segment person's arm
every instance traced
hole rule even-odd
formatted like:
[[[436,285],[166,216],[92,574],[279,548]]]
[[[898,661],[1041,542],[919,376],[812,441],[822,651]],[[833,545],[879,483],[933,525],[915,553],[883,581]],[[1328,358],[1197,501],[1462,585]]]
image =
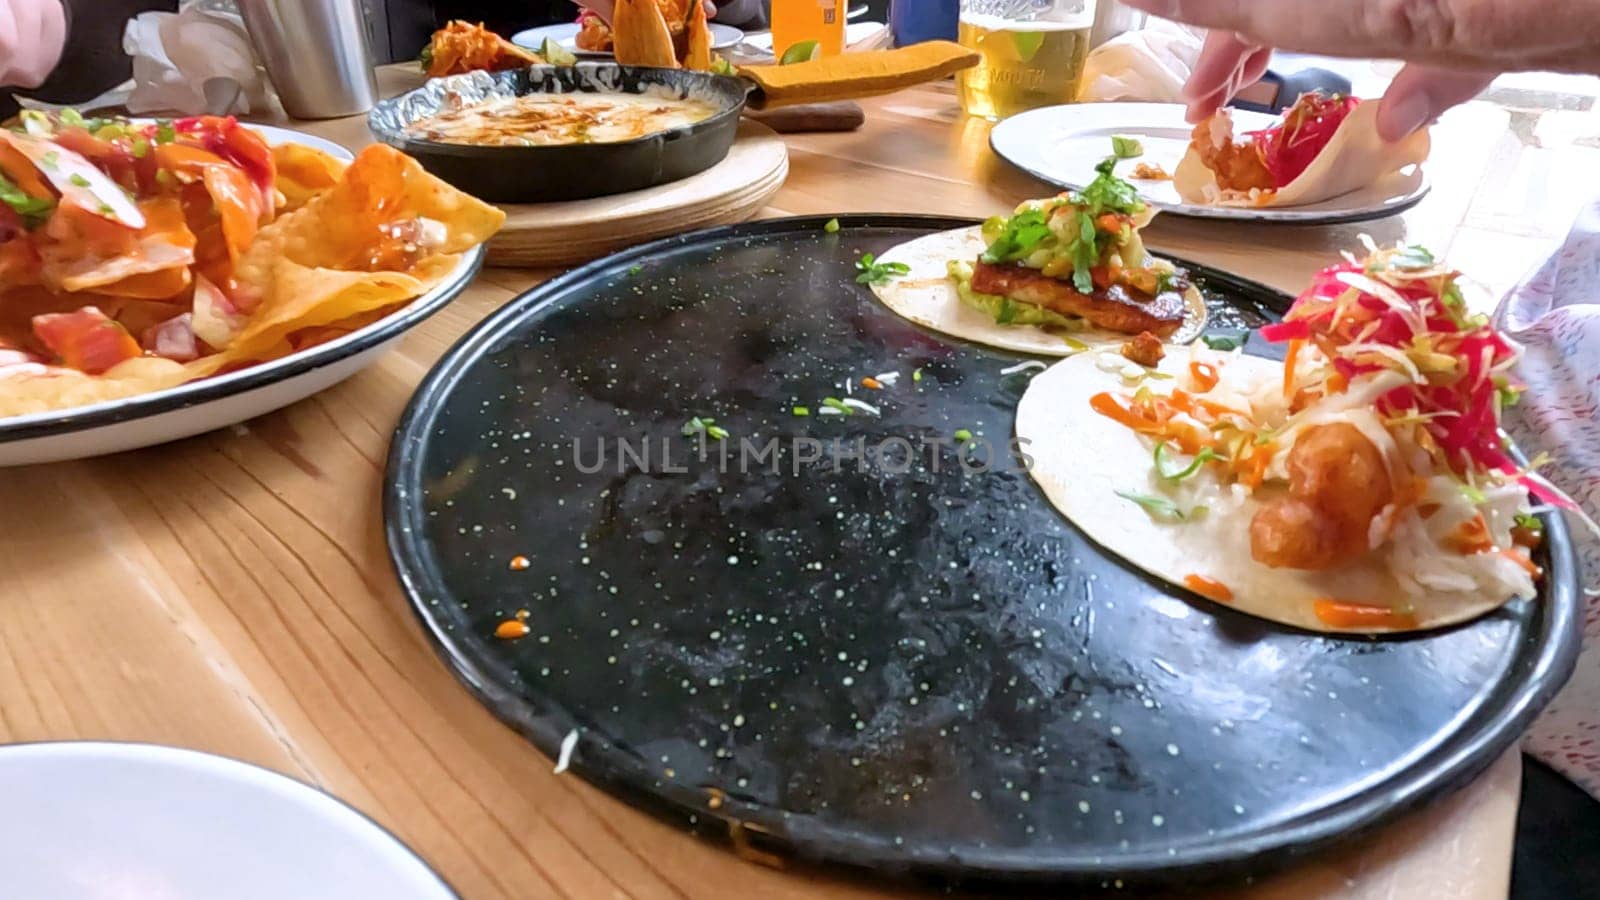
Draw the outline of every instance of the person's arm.
[[[1384,98],[1378,126],[1384,137],[1395,141],[1432,121],[1445,110],[1472,97],[1486,87],[1497,72],[1543,70],[1600,73],[1600,0],[1217,0],[1123,0],[1130,6],[1212,30],[1186,89],[1191,118],[1203,118],[1263,74],[1271,47],[1328,55],[1402,59],[1411,63],[1396,79]]]
[[[0,0],[0,86],[30,88],[40,86],[59,62],[66,44],[67,14],[62,0]]]
[[[763,28],[767,26],[767,14],[763,0],[719,0],[716,4],[716,21],[743,28]]]

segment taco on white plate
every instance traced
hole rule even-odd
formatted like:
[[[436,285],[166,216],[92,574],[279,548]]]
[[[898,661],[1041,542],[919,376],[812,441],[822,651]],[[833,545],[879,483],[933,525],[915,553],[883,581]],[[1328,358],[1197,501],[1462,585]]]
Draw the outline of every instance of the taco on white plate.
[[[1174,187],[1185,202],[1200,205],[1251,207],[1291,207],[1315,204],[1366,188],[1427,158],[1431,143],[1427,131],[1420,131],[1397,143],[1385,142],[1377,132],[1378,104],[1345,95],[1303,94],[1275,127],[1246,134],[1236,141],[1231,113],[1224,108],[1195,128],[1189,150],[1173,175]]]
[[[1500,410],[1518,396],[1510,375],[1520,351],[1482,318],[1467,313],[1453,273],[1420,247],[1395,247],[1323,271],[1281,322],[1260,331],[1268,341],[1287,342],[1287,363],[1195,346],[1170,355],[1154,373],[1130,372],[1118,358],[1086,353],[1036,376],[1018,409],[1016,432],[1033,457],[1032,474],[1054,505],[1097,542],[1158,578],[1249,614],[1313,631],[1375,633],[1435,628],[1475,618],[1514,598],[1532,598],[1541,573],[1531,557],[1541,535],[1529,496],[1566,505],[1546,482],[1515,464],[1500,437]]]
[[[891,310],[910,320],[949,335],[1000,348],[1043,355],[1066,356],[1092,347],[1120,344],[1145,334],[1144,342],[1193,340],[1203,328],[1206,316],[1204,298],[1182,270],[1147,253],[1139,232],[1155,214],[1131,184],[1113,175],[1114,158],[1097,166],[1097,177],[1082,190],[1021,204],[1010,218],[996,217],[982,225],[930,235],[893,248],[876,261],[879,271],[901,272],[901,277],[873,279],[872,289]]]

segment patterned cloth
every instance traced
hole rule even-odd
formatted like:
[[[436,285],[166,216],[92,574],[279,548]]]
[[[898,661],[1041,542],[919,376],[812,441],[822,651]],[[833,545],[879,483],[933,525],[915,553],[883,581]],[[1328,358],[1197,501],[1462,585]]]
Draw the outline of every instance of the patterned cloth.
[[[1600,519],[1600,287],[1600,201],[1583,211],[1564,244],[1544,265],[1505,298],[1496,315],[1497,325],[1524,345],[1526,351],[1519,374],[1529,388],[1521,403],[1508,412],[1506,427],[1525,451],[1549,453],[1550,463],[1541,471],[1582,505],[1591,518]],[[1527,738],[1527,750],[1600,799],[1600,598],[1600,541],[1574,521],[1572,531],[1580,553],[1589,602],[1584,624],[1585,645],[1572,680],[1537,723]]]

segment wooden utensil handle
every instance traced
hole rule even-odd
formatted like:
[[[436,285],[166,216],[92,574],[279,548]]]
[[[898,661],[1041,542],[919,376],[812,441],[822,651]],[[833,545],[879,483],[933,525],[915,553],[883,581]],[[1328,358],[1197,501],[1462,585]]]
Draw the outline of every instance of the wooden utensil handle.
[[[853,101],[836,101],[786,107],[774,110],[747,110],[746,115],[765,124],[781,133],[834,132],[852,131],[861,127],[866,119],[862,106]]]

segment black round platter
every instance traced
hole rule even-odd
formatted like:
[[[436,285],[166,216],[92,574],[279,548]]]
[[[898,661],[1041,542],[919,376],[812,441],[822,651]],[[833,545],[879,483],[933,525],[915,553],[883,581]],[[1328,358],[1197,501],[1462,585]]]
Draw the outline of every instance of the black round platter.
[[[1510,745],[1571,669],[1577,641],[1574,559],[1559,521],[1548,522],[1543,594],[1464,627],[1397,640],[1334,639],[1262,623],[1142,576],[1083,537],[1043,499],[1009,446],[1015,407],[1030,373],[1002,374],[1026,358],[937,335],[893,315],[855,280],[858,257],[965,221],[905,216],[849,216],[831,233],[820,218],[767,221],[667,239],[574,271],[512,302],[459,343],[427,378],[400,426],[389,461],[385,521],[398,575],[445,660],[485,705],[552,757],[574,729],[573,772],[702,833],[784,855],[888,874],[1006,882],[1157,883],[1254,872],[1368,828],[1468,780]],[[1289,298],[1221,272],[1190,265],[1210,302],[1213,332],[1266,323]],[[845,383],[883,415],[820,416],[823,398],[845,398]],[[528,635],[504,641],[493,632],[524,609]],[[729,433],[721,442],[683,431],[696,416]],[[899,374],[884,390],[864,390],[861,377]]]

